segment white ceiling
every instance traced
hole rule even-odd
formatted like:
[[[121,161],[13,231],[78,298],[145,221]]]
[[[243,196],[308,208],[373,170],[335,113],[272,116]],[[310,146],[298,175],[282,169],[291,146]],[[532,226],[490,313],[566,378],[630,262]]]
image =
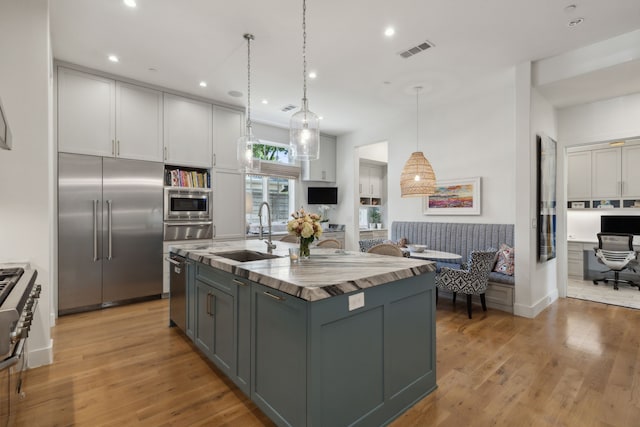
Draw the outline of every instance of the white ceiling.
[[[640,28],[640,0],[577,0],[575,12],[563,10],[572,1],[544,0],[480,0],[307,0],[308,68],[318,72],[318,78],[308,83],[309,108],[325,118],[320,125],[323,132],[336,135],[404,114],[413,114],[415,107],[414,85],[425,86],[420,104],[436,105],[446,100],[459,98],[519,63],[555,55]],[[287,103],[299,106],[302,95],[302,0],[137,0],[138,8],[127,8],[121,0],[50,0],[53,55],[58,59],[230,104],[244,106],[247,98],[232,98],[227,92],[235,90],[246,94],[246,44],[242,34],[252,32],[252,114],[254,119],[287,126],[291,114],[279,111]],[[565,83],[547,93],[555,104],[564,106],[587,99],[582,95],[591,85]],[[605,98],[633,90],[620,82],[626,81],[610,71],[598,77],[597,97]],[[406,60],[397,54],[426,40],[436,46]],[[569,29],[567,22],[576,16],[585,18],[581,25]],[[396,36],[385,39],[383,32],[388,24],[396,28]],[[118,64],[106,60],[109,54],[119,55]],[[207,81],[208,88],[198,87],[201,80]],[[268,106],[259,102],[264,98],[269,100]]]

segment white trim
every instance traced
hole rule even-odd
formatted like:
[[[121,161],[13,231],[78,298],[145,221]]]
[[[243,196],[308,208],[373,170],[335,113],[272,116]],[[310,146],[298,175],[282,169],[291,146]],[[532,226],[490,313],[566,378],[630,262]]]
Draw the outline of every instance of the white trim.
[[[47,347],[39,349],[33,349],[28,352],[28,367],[31,368],[52,364],[53,362],[53,339],[50,339]]]
[[[514,315],[530,318],[535,318],[539,314],[545,309],[558,299],[558,291],[559,290],[555,289],[550,292],[544,297],[539,300],[531,306],[526,306],[518,303],[514,304]]]

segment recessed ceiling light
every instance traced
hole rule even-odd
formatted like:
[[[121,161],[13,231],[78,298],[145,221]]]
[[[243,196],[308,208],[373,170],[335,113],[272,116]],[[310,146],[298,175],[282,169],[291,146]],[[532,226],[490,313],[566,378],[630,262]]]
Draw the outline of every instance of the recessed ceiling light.
[[[309,78],[313,79],[317,78],[317,73],[315,71],[311,71],[309,74]]]
[[[109,61],[116,63],[119,62],[119,58],[115,55],[109,55],[108,57]]]
[[[570,27],[574,27],[584,22],[584,18],[577,18],[568,22],[568,26]]]
[[[232,90],[228,92],[228,95],[238,98],[243,96],[243,93],[239,91]]]
[[[207,87],[207,83],[205,81],[201,81],[199,84],[199,86],[204,88]]]
[[[148,71],[155,72],[157,71],[157,69],[153,67],[149,67],[148,70]]]
[[[123,3],[127,6],[133,8],[137,7],[137,5],[135,0],[123,0]]]
[[[268,104],[268,100],[266,99],[262,99],[262,104]]]
[[[323,120],[325,118],[323,116],[319,116],[319,120]]]
[[[395,29],[392,27],[387,27],[384,32],[384,35],[387,37],[392,37],[395,33]]]
[[[564,10],[566,13],[570,13],[576,10],[577,8],[578,7],[574,4],[572,4],[565,7]]]

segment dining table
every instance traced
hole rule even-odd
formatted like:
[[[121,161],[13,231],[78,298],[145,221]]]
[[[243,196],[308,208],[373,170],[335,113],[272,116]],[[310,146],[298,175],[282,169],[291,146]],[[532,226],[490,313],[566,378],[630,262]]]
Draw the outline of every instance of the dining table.
[[[433,250],[425,250],[422,252],[411,251],[407,248],[402,248],[403,252],[409,252],[409,258],[418,258],[437,261],[446,260],[461,260],[462,256],[458,254],[441,251]]]

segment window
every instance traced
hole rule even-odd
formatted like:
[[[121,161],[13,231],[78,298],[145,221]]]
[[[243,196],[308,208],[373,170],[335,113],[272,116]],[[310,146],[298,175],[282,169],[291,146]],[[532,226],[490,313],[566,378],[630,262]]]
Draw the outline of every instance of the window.
[[[290,219],[290,215],[295,209],[295,183],[299,173],[299,167],[289,163],[288,152],[288,146],[272,142],[254,145],[254,155],[261,159],[261,173],[257,175],[245,175],[246,201],[247,199],[246,220],[249,225],[249,233],[259,233],[259,223],[258,210],[263,201],[269,202],[271,210],[271,217],[273,226],[273,232],[286,231],[286,222]],[[266,213],[263,209],[263,225],[266,225]]]

